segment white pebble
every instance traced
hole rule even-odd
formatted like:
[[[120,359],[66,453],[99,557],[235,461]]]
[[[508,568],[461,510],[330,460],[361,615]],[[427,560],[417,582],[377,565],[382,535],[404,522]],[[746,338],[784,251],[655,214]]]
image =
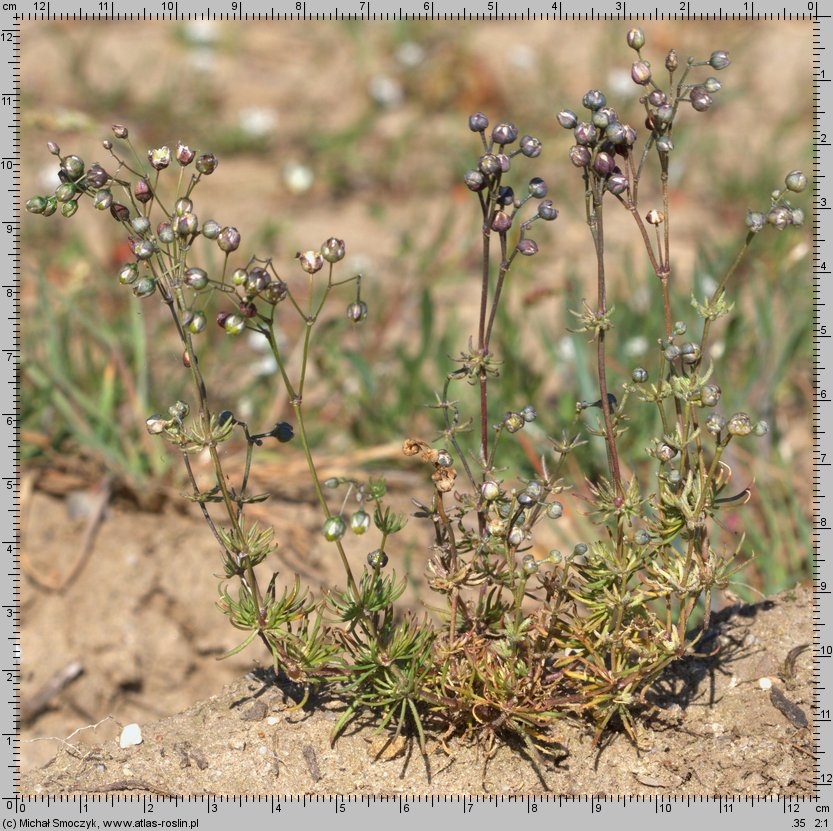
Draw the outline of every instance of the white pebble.
[[[763,690],[767,690],[772,688],[772,680],[767,677],[763,677],[758,680],[759,687]]]
[[[267,718],[267,724],[271,726],[273,726],[279,723],[280,718],[272,716],[274,717],[271,717]]]
[[[138,745],[143,742],[142,735],[140,726],[134,722],[124,727],[120,735],[119,744],[121,748],[125,748]]]

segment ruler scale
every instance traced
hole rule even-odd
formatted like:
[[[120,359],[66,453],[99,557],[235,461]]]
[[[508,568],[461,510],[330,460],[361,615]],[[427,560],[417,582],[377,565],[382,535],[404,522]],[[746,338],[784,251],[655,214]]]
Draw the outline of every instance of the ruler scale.
[[[669,821],[684,829],[757,827],[763,829],[833,829],[833,666],[833,558],[828,556],[833,526],[833,429],[828,427],[833,398],[833,290],[830,286],[833,269],[833,194],[828,187],[833,131],[833,60],[833,20],[822,2],[803,2],[787,5],[750,0],[716,4],[671,0],[655,5],[628,0],[597,2],[590,8],[574,1],[538,0],[517,11],[508,0],[481,0],[477,4],[436,0],[386,4],[384,0],[349,0],[328,6],[325,0],[270,2],[223,0],[217,6],[203,7],[195,0],[163,0],[142,6],[125,0],[91,0],[83,7],[74,0],[32,0],[0,2],[0,257],[4,263],[0,294],[5,324],[0,335],[0,417],[3,430],[0,445],[0,543],[6,555],[0,581],[0,677],[3,683],[0,705],[0,807],[4,828],[65,827],[102,827],[106,820],[144,820],[147,827],[226,829],[231,821],[258,828],[287,823],[336,823],[343,828],[385,827],[390,822],[504,826],[507,821],[528,823],[531,828],[578,822],[590,829],[607,829],[623,823],[641,828],[668,828]],[[393,796],[169,797],[153,794],[21,798],[16,794],[19,754],[19,538],[18,371],[21,342],[19,313],[21,193],[19,184],[20,56],[20,22],[42,20],[228,20],[257,21],[328,20],[391,21],[404,19],[451,21],[462,16],[469,20],[536,20],[554,26],[559,20],[620,21],[633,25],[654,20],[800,20],[813,22],[814,98],[812,196],[815,207],[812,248],[815,335],[812,374],[815,389],[813,506],[814,736],[816,755],[816,791],[814,797],[606,797],[602,796],[468,797]]]

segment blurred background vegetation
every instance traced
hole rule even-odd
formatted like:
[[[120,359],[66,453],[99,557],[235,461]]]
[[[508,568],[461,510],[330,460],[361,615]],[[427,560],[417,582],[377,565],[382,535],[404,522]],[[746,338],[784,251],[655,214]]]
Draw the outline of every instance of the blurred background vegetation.
[[[460,182],[479,154],[479,143],[466,127],[467,114],[482,109],[494,123],[509,119],[544,143],[541,159],[514,161],[511,183],[523,190],[530,175],[545,177],[561,217],[534,232],[542,253],[514,267],[494,346],[503,366],[493,417],[532,402],[540,417],[514,448],[512,461],[530,476],[547,440],[570,426],[577,399],[595,400],[594,361],[584,335],[570,334],[571,310],[594,295],[594,266],[579,175],[566,160],[571,138],[553,118],[564,105],[578,111],[584,91],[601,87],[622,118],[641,129],[637,89],[628,77],[633,54],[625,45],[625,23],[286,23],[24,23],[23,193],[51,193],[57,170],[45,141],[107,166],[101,143],[113,121],[127,124],[138,148],[183,142],[220,155],[220,168],[197,191],[196,213],[241,229],[240,266],[253,254],[272,257],[287,281],[301,276],[293,255],[334,235],[347,240],[348,257],[341,272],[360,271],[371,317],[356,329],[337,308],[318,335],[314,378],[308,385],[315,444],[330,457],[361,458],[361,447],[385,471],[405,466],[396,451],[405,436],[433,439],[440,421],[429,405],[475,327],[479,236],[477,200]],[[48,488],[49,473],[113,477],[121,492],[152,508],[179,485],[178,461],[144,432],[143,420],[188,390],[177,348],[158,303],[137,301],[114,277],[120,263],[131,258],[118,225],[84,205],[74,220],[27,218],[23,225],[22,458]],[[811,169],[811,27],[798,22],[690,23],[645,24],[647,54],[659,68],[670,46],[703,60],[715,49],[728,49],[734,63],[719,76],[724,86],[708,114],[686,110],[675,132],[673,162],[674,316],[700,332],[689,298],[707,294],[732,260],[743,237],[746,208],[767,209],[769,192],[794,168]],[[715,328],[723,413],[744,409],[772,426],[766,440],[732,444],[737,491],[757,479],[750,506],[724,517],[728,546],[744,529],[748,551],[757,553],[736,591],[750,598],[780,590],[809,575],[811,428],[811,203],[809,192],[794,201],[808,212],[805,228],[762,233],[729,289],[737,313]],[[655,371],[662,325],[661,299],[629,218],[612,206],[608,213],[609,296],[616,309],[608,376],[615,389],[638,364]],[[212,327],[205,361],[215,403],[266,427],[288,414],[268,358],[247,338],[231,339]],[[648,482],[643,450],[658,429],[654,409],[636,406],[621,455]],[[568,476],[580,494],[605,467],[603,442],[593,439],[574,460]],[[290,446],[272,458],[274,479],[300,450]],[[298,320],[287,315],[282,334],[290,345],[297,340]],[[641,188],[641,207],[655,207],[656,183]],[[570,522],[584,528],[580,502],[569,498]]]

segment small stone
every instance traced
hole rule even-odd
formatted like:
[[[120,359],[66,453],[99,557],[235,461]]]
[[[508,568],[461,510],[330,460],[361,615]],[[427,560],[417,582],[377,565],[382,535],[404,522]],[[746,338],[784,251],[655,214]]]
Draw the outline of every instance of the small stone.
[[[238,737],[230,739],[228,747],[233,750],[241,751],[245,750],[246,746],[246,741]]]
[[[119,743],[120,747],[123,749],[141,744],[143,739],[140,726],[134,722],[125,726],[122,731],[120,736]]]
[[[247,721],[259,721],[265,718],[267,713],[267,706],[265,702],[261,701],[257,701],[252,704],[253,705],[241,714],[240,719]]]
[[[772,680],[768,677],[761,677],[758,682],[759,687],[763,690],[768,690],[772,688]]]
[[[278,724],[280,720],[279,717],[271,716],[271,717],[267,718],[267,724],[271,726]]]

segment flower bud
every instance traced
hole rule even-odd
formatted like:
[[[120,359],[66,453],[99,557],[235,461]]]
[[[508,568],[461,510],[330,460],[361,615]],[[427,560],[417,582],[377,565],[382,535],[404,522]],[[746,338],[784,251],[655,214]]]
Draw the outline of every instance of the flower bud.
[[[627,130],[626,126],[617,121],[614,121],[609,123],[605,131],[605,138],[615,145],[620,145],[625,143],[627,138]]]
[[[153,294],[156,287],[156,282],[153,278],[145,277],[138,280],[132,287],[133,294],[138,298],[144,298]]]
[[[701,350],[699,344],[688,342],[682,345],[680,349],[681,358],[683,363],[689,365],[694,365],[700,360],[701,354]]]
[[[531,196],[535,198],[541,199],[545,197],[548,191],[548,187],[545,181],[539,177],[535,177],[530,180],[528,187],[528,191]]]
[[[103,167],[97,163],[93,163],[87,172],[85,179],[88,184],[95,188],[102,188],[109,182],[111,177]]]
[[[219,163],[219,161],[215,155],[211,153],[199,155],[196,161],[196,168],[198,172],[204,175],[211,175],[216,169]]]
[[[348,305],[346,312],[347,319],[354,323],[360,322],[366,319],[368,314],[368,308],[365,302],[361,301],[357,301]]]
[[[646,221],[650,224],[656,226],[660,225],[664,220],[664,214],[660,211],[655,209],[651,209],[646,215]]]
[[[512,188],[507,186],[501,186],[498,190],[496,197],[496,202],[498,205],[506,207],[512,205],[514,201],[514,192]]]
[[[489,126],[489,120],[481,111],[469,116],[468,124],[470,130],[473,132],[482,132]]]
[[[728,52],[723,50],[719,50],[712,53],[708,62],[711,67],[716,70],[722,70],[729,66],[730,62]]]
[[[501,170],[501,165],[497,158],[494,154],[484,154],[479,161],[479,167],[481,172],[486,175],[493,175],[497,173]]]
[[[57,188],[55,192],[55,196],[58,202],[65,203],[71,201],[76,197],[78,190],[74,184],[70,183],[64,183]]]
[[[495,156],[499,166],[500,172],[505,173],[509,171],[511,166],[511,161],[509,155],[502,153],[500,153]]]
[[[374,569],[380,569],[385,567],[388,562],[388,555],[380,549],[373,550],[367,556],[367,562],[370,567]]]
[[[665,66],[668,71],[671,72],[675,71],[678,67],[678,57],[677,53],[675,49],[670,49],[666,56],[665,61]]]
[[[609,154],[605,152],[599,152],[593,160],[593,169],[598,175],[604,177],[610,174],[615,166],[614,158]]]
[[[176,152],[176,159],[181,166],[186,166],[191,163],[195,157],[195,151],[194,151],[180,141],[177,143]]]
[[[31,213],[36,214],[43,214],[47,204],[47,198],[40,196],[36,196],[29,199],[26,203],[26,210]]]
[[[564,109],[557,114],[556,119],[560,126],[566,129],[574,129],[578,123],[576,114],[572,110]]]
[[[632,380],[636,383],[645,383],[648,379],[648,374],[646,370],[641,367],[636,367],[632,372]]]
[[[790,208],[791,220],[791,224],[796,227],[800,227],[804,222],[805,215],[803,210],[799,208]]]
[[[76,155],[70,155],[66,157],[61,165],[60,169],[66,176],[69,181],[76,181],[83,175],[85,168],[83,160]]]
[[[132,252],[137,259],[142,261],[150,259],[154,254],[156,249],[154,243],[150,240],[138,240],[131,243]]]
[[[503,211],[497,211],[492,220],[491,229],[499,233],[506,233],[512,225],[512,219],[508,214]]]
[[[335,515],[327,518],[322,527],[322,532],[326,540],[333,542],[342,539],[346,531],[346,524],[343,518],[339,515]]]
[[[106,139],[102,141],[102,147],[106,150],[111,150],[113,145],[111,141],[108,139]]]
[[[674,113],[673,107],[669,104],[664,104],[658,107],[654,115],[655,121],[659,124],[667,124],[672,121]]]
[[[93,199],[93,205],[96,210],[108,210],[111,206],[113,202],[112,194],[110,191],[105,189],[106,190],[99,190]]]
[[[747,210],[746,225],[752,233],[758,233],[765,227],[767,219],[762,212]]]
[[[645,36],[643,31],[637,27],[628,31],[626,38],[628,46],[636,51],[640,50],[645,45]]]
[[[477,170],[469,170],[464,177],[464,182],[469,190],[476,192],[483,190],[486,185],[486,180],[484,174]]]
[[[151,200],[153,196],[148,180],[145,178],[139,178],[134,184],[133,190],[136,200],[144,204]]]
[[[303,252],[298,252],[296,256],[303,270],[310,274],[316,273],[323,267],[324,261],[323,256],[317,251],[310,250]]]
[[[577,143],[581,145],[590,145],[596,142],[598,134],[597,128],[592,124],[588,122],[582,122],[574,129],[574,135]]]
[[[714,94],[719,92],[722,86],[721,82],[717,79],[713,77],[709,77],[704,81],[703,86],[706,92],[710,94]]]
[[[535,421],[537,417],[537,412],[533,405],[528,404],[521,409],[521,414],[525,422],[529,423]]]
[[[129,134],[128,129],[126,126],[119,124],[112,124],[111,126],[114,136],[119,139],[127,139]]]
[[[138,265],[134,262],[123,264],[117,274],[119,282],[123,285],[131,285],[135,283],[138,278],[139,270]]]
[[[495,481],[486,481],[481,487],[481,494],[483,498],[488,501],[495,501],[500,495],[500,487]]]
[[[47,142],[47,148],[50,153],[55,156],[60,156],[60,148],[58,144],[51,140]]]
[[[513,527],[510,532],[507,538],[507,542],[510,546],[517,547],[524,541],[525,535],[523,529],[517,527]]]
[[[656,146],[659,152],[666,154],[673,150],[673,142],[669,136],[660,136],[656,142]]]
[[[492,141],[496,144],[502,146],[513,143],[517,139],[518,133],[517,127],[513,124],[504,122],[496,125],[492,132]]]
[[[556,219],[558,215],[558,211],[554,206],[551,200],[544,200],[538,204],[538,216],[543,220],[548,221],[552,221]]]
[[[266,287],[261,295],[265,301],[273,305],[277,304],[285,299],[288,293],[288,288],[285,282],[281,280],[274,280]]]
[[[789,209],[783,206],[776,206],[770,210],[766,217],[767,222],[780,231],[790,225],[792,220],[792,215]]]
[[[523,558],[522,565],[522,569],[525,575],[529,576],[536,573],[539,569],[539,565],[536,561],[533,555],[527,555]]]
[[[526,135],[521,140],[520,145],[523,155],[529,158],[537,158],[542,153],[542,143],[538,138]]]
[[[744,412],[738,412],[730,417],[727,426],[727,431],[729,435],[738,436],[747,436],[752,430],[752,424],[750,416]]]
[[[642,61],[637,61],[633,63],[631,70],[631,77],[635,84],[642,85],[642,86],[646,85],[651,81],[652,75],[649,63]]]
[[[369,514],[361,508],[351,516],[350,524],[352,532],[357,535],[364,535],[370,526],[371,518]]]
[[[584,168],[589,165],[591,158],[591,153],[587,147],[582,145],[575,145],[570,148],[569,155],[569,159],[573,165],[580,168]]]
[[[332,236],[324,242],[320,249],[320,253],[327,262],[332,263],[338,262],[344,258],[345,254],[345,242]]]
[[[201,311],[195,311],[191,319],[187,325],[188,331],[193,334],[199,334],[204,330],[207,324],[207,319],[205,313]]]
[[[769,431],[769,426],[767,422],[762,419],[754,424],[752,431],[754,435],[758,437],[762,437],[766,435]]]
[[[192,268],[187,269],[184,275],[184,283],[189,287],[198,291],[204,289],[208,284],[208,274],[201,268],[192,267]]]
[[[161,146],[163,147],[148,150],[148,158],[151,165],[155,170],[160,171],[168,167],[171,161],[171,152],[170,148],[166,146]]]
[[[207,220],[202,224],[201,232],[204,237],[211,240],[216,240],[219,236],[221,229],[220,224],[213,220]]]
[[[110,207],[110,213],[116,221],[123,222],[129,220],[130,215],[127,207],[119,203],[113,202]]]
[[[155,414],[146,419],[146,428],[149,434],[154,435],[162,434],[170,422],[170,420],[159,414]]]
[[[170,223],[161,221],[157,227],[157,237],[159,241],[165,244],[170,244],[174,242],[175,236],[174,230]]]
[[[182,237],[186,237],[196,234],[199,228],[199,221],[197,216],[192,213],[186,213],[176,218],[174,227],[176,234]]]
[[[146,234],[150,227],[150,221],[148,217],[144,216],[137,216],[130,220],[130,225],[134,232],[140,235]]]
[[[221,231],[217,239],[217,243],[221,250],[227,253],[235,251],[239,246],[241,240],[241,236],[238,230],[231,226],[226,226]]]
[[[250,319],[256,316],[257,310],[255,303],[248,301],[240,301],[238,304],[238,309],[241,315],[245,318]]]
[[[803,191],[807,186],[807,177],[800,170],[794,170],[787,174],[785,178],[785,184],[788,190],[798,193]]]
[[[582,97],[582,103],[585,108],[595,111],[605,106],[606,102],[606,97],[600,90],[590,90]]]
[[[557,501],[548,504],[546,511],[547,517],[554,520],[560,518],[563,514],[563,504]]]
[[[515,433],[522,429],[525,423],[522,415],[515,412],[507,412],[503,419],[503,423],[508,432]]]
[[[539,248],[536,242],[531,239],[522,239],[517,245],[517,251],[524,256],[533,256],[538,253]]]
[[[188,213],[192,213],[194,209],[193,201],[189,198],[183,197],[177,200],[174,207],[175,216],[181,217]]]
[[[648,103],[655,107],[658,107],[668,102],[667,95],[662,91],[654,88],[648,96]]]
[[[671,461],[677,454],[677,449],[670,445],[662,441],[658,446],[656,451],[656,455],[659,460],[663,462]]]
[[[693,109],[698,112],[702,112],[706,111],[712,106],[713,100],[711,96],[701,87],[694,87],[690,93],[690,102]]]
[[[705,427],[707,432],[716,437],[721,433],[726,423],[723,417],[716,413],[712,413],[706,418]]]
[[[609,191],[614,195],[619,195],[627,190],[629,183],[627,178],[624,174],[618,173],[614,173],[607,179],[606,186]]]
[[[245,319],[241,315],[235,314],[228,314],[223,321],[223,327],[227,334],[237,335],[245,329]]]

